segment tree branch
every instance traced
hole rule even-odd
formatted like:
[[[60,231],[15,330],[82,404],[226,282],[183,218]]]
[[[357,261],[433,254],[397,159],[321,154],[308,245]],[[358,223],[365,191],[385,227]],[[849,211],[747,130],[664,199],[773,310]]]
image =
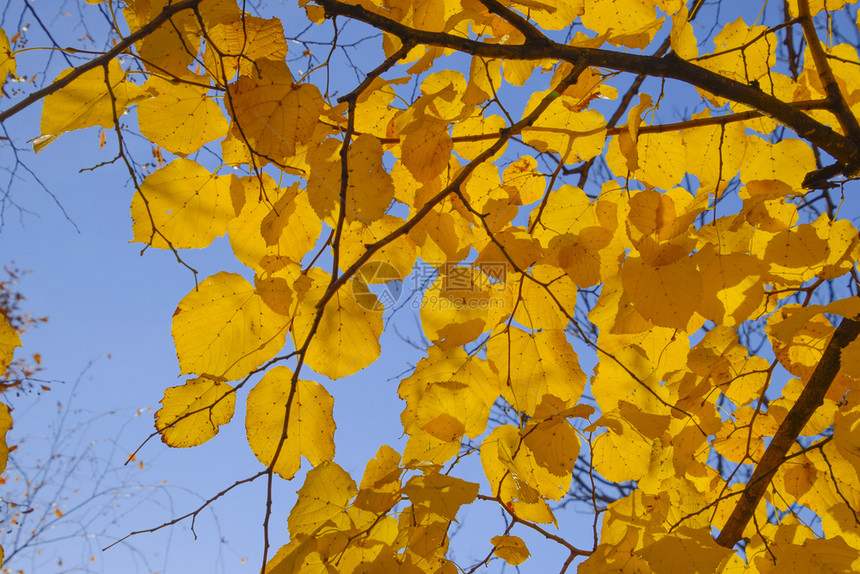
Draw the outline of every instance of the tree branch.
[[[842,350],[860,335],[860,321],[848,318],[844,318],[834,333],[824,352],[822,357],[801,394],[781,424],[743,491],[730,517],[726,523],[716,541],[724,547],[731,548],[741,539],[743,533],[764,493],[789,450],[812,415],[823,403],[824,398],[840,368],[840,357]]]
[[[850,109],[839,87],[817,35],[810,12],[808,0],[798,0],[798,9],[801,25],[817,72],[824,88],[827,99],[839,122],[845,134],[855,142],[860,142],[860,124]]]
[[[671,52],[662,58],[600,49],[570,46],[551,41],[513,45],[488,43],[449,34],[414,29],[357,5],[349,5],[336,0],[313,0],[324,7],[328,16],[340,15],[364,22],[382,31],[396,35],[403,41],[449,48],[476,56],[517,60],[540,60],[551,58],[567,61],[573,64],[604,68],[649,76],[675,79],[702,89],[719,97],[751,107],[785,125],[815,146],[823,149],[845,166],[846,173],[860,168],[860,150],[857,143],[791,106],[792,105],[751,86],[721,75],[686,61]]]
[[[0,124],[34,103],[63,88],[88,71],[107,64],[111,60],[123,52],[136,42],[149,35],[178,12],[195,7],[202,0],[182,0],[178,3],[166,6],[158,16],[135,32],[124,38],[111,50],[73,69],[65,76],[56,80],[49,85],[31,94],[6,110],[0,112]]]

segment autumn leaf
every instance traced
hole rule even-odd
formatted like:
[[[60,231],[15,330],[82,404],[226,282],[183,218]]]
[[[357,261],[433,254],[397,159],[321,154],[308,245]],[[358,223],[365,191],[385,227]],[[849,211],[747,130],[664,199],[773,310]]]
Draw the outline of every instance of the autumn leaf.
[[[291,479],[300,468],[302,456],[316,467],[325,461],[331,461],[334,455],[334,433],[335,427],[332,415],[333,400],[324,387],[314,382],[294,378],[292,371],[286,367],[278,367],[269,371],[254,387],[248,395],[245,419],[248,442],[257,459],[285,479]]]
[[[208,246],[213,240],[226,232],[228,223],[235,215],[230,193],[232,176],[217,176],[193,161],[179,158],[149,175],[142,183],[132,201],[131,210],[133,222],[134,241],[146,243],[157,248],[200,248]]]
[[[16,61],[7,35],[4,30],[0,29],[0,91],[3,87],[9,74],[15,74],[16,70]]]
[[[216,381],[240,379],[272,357],[283,347],[288,319],[272,310],[267,306],[251,284],[237,274],[221,272],[201,282],[198,288],[182,299],[173,317],[173,333],[181,372],[198,374]]]
[[[13,425],[9,407],[5,403],[0,403],[0,472],[3,472],[6,468],[10,449],[6,441],[6,435]]]
[[[44,102],[40,127],[42,135],[34,141],[34,147],[37,153],[65,132],[93,126],[112,127],[127,106],[145,96],[141,87],[125,80],[126,75],[117,61],[111,61],[109,65],[92,69],[82,74],[65,87],[46,97]],[[61,73],[59,79],[71,72],[70,68]]]
[[[173,447],[184,447],[197,446],[217,435],[220,426],[229,422],[233,415],[235,404],[235,395],[231,386],[226,383],[199,378],[187,381],[184,385],[166,389],[162,401],[162,408],[156,412],[156,428],[161,434],[163,442]]]
[[[250,76],[241,77],[235,84],[231,84],[231,104],[229,110],[233,119],[233,127],[248,144],[254,152],[271,161],[282,162],[296,153],[297,145],[307,143],[312,136],[314,125],[323,109],[323,101],[316,87],[308,84],[296,85],[289,70],[284,63],[261,60]]]
[[[0,372],[5,373],[13,359],[15,349],[21,346],[21,342],[19,334],[12,326],[4,315],[0,324]]]
[[[185,156],[196,151],[207,142],[224,137],[227,133],[228,123],[217,103],[207,96],[208,88],[200,86],[201,78],[191,77],[192,83],[169,82],[156,76],[149,78],[142,89],[152,95],[138,104],[138,120],[142,134],[154,143],[167,150],[180,156]]]
[[[503,559],[509,564],[515,566],[524,562],[530,555],[525,543],[520,537],[505,535],[503,536],[495,536],[490,540],[494,547],[493,552],[495,555]]]

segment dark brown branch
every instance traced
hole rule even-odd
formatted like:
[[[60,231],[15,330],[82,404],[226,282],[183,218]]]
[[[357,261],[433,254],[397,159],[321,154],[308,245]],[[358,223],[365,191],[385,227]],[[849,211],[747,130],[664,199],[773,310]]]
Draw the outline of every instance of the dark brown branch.
[[[702,89],[719,97],[751,107],[792,129],[798,136],[823,149],[845,166],[848,172],[860,167],[860,150],[855,142],[814,119],[783,101],[754,87],[720,75],[686,61],[671,52],[662,58],[593,48],[575,47],[554,42],[513,45],[491,44],[453,35],[414,29],[359,6],[345,4],[335,0],[313,0],[324,8],[329,16],[340,15],[364,22],[380,30],[396,35],[404,41],[449,48],[477,56],[518,60],[540,60],[548,58],[563,60],[574,64],[604,68],[649,76],[675,79]]]
[[[538,30],[524,18],[510,9],[506,7],[497,0],[480,0],[483,5],[487,8],[489,12],[498,15],[519,31],[525,37],[528,42],[539,43],[549,43],[548,39]]]
[[[32,93],[21,101],[0,113],[0,122],[3,122],[34,103],[59,90],[66,86],[86,72],[106,64],[136,42],[149,35],[178,12],[195,7],[202,0],[181,0],[180,2],[166,6],[158,16],[135,32],[124,38],[111,50],[92,60],[72,69],[66,76],[56,80],[48,86]]]
[[[798,0],[798,10],[801,24],[815,67],[823,86],[829,103],[846,135],[856,143],[860,141],[860,125],[852,112],[838,86],[837,82],[818,37],[810,12],[808,0]]]
[[[834,333],[826,348],[822,357],[801,394],[779,427],[771,442],[740,497],[731,515],[717,539],[717,543],[731,549],[742,537],[743,533],[771,480],[815,410],[823,404],[824,398],[840,368],[840,357],[842,350],[860,334],[860,321],[848,318],[844,318]]]

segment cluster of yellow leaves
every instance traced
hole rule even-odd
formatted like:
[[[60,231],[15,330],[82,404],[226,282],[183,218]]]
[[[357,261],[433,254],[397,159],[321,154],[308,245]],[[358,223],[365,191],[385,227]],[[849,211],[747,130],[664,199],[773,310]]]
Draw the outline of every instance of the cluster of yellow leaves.
[[[571,86],[555,89],[573,67],[562,62],[473,57],[468,72],[432,68],[445,49],[420,44],[401,58],[411,75],[428,71],[410,103],[400,99],[401,80],[375,76],[338,104],[290,72],[282,22],[244,15],[231,0],[202,0],[195,11],[180,12],[134,46],[149,76],[143,85],[132,82],[117,61],[90,70],[45,99],[38,149],[68,130],[115,124],[123,111],[135,105],[142,135],[177,157],[142,180],[132,199],[133,240],[160,249],[202,249],[225,233],[246,274],[221,272],[205,279],[180,301],[172,321],[180,372],[195,377],[165,392],[155,425],[170,447],[199,446],[231,420],[240,388],[265,371],[247,394],[244,420],[250,449],[268,470],[291,480],[304,458],[312,465],[287,523],[291,539],[269,562],[266,572],[456,572],[446,557],[448,528],[461,506],[474,502],[482,486],[439,471],[470,441],[485,471],[484,496],[521,521],[558,525],[551,503],[566,496],[583,445],[590,469],[612,483],[636,482],[631,494],[610,504],[602,517],[602,534],[582,571],[771,571],[785,559],[809,569],[858,567],[860,462],[853,448],[860,423],[860,348],[854,343],[843,354],[843,370],[803,435],[834,434],[820,449],[794,450],[775,478],[766,502],[782,512],[801,504],[819,514],[827,540],[794,518],[769,523],[763,504],[748,531],[747,562],[714,542],[710,529],[724,526],[741,487],[713,465],[714,453],[737,469],[757,463],[819,361],[834,329],[826,314],[855,317],[859,310],[856,297],[820,306],[788,304],[793,294],[851,272],[860,254],[857,229],[846,219],[805,217],[796,201],[817,161],[807,141],[789,137],[776,141],[771,117],[715,122],[706,107],[681,128],[653,125],[660,101],[644,93],[628,112],[626,125],[610,131],[593,101],[619,97],[602,70],[586,68]],[[824,88],[808,54],[797,80],[776,72],[775,32],[737,19],[716,35],[714,53],[701,54],[681,0],[546,1],[509,3],[543,30],[561,30],[576,19],[594,35],[576,34],[571,46],[645,48],[665,24],[658,8],[671,19],[671,44],[678,56],[790,103],[825,96]],[[402,454],[385,445],[369,463],[359,486],[335,461],[333,399],[323,383],[305,379],[309,370],[333,380],[355,374],[381,356],[382,310],[392,308],[369,288],[408,276],[419,258],[439,271],[425,291],[419,318],[430,348],[397,391],[406,404],[400,419],[407,438]],[[419,29],[506,45],[526,41],[523,30],[488,3],[452,0],[386,3],[357,0],[364,11]],[[533,155],[521,153],[502,165],[514,122],[489,111],[500,90],[524,85],[537,69],[553,72],[550,88],[529,96],[518,135],[533,150],[570,165],[603,156],[610,173],[596,197],[544,173]],[[762,407],[776,365],[739,343],[740,327],[762,319],[777,363],[793,376],[779,398]],[[589,379],[568,333],[582,289],[599,294],[588,315],[595,337],[576,327],[599,352]],[[860,90],[854,49],[829,48],[849,106],[860,105]],[[516,566],[530,556],[523,539],[506,533],[492,538],[492,554]],[[128,1],[123,13],[133,33],[161,12],[165,1]],[[223,165],[248,170],[247,177],[212,170],[186,157],[217,139]],[[490,411],[502,399],[516,419],[488,429]],[[736,210],[719,204],[732,180],[740,186]],[[0,36],[0,70],[14,70],[7,41]],[[389,56],[402,47],[400,39],[386,33],[382,46]],[[307,5],[309,19],[322,21],[319,6]],[[317,262],[322,253],[332,263],[326,272]],[[296,358],[294,370],[276,363]],[[726,100],[703,92],[718,107]],[[826,111],[811,116],[833,123]]]

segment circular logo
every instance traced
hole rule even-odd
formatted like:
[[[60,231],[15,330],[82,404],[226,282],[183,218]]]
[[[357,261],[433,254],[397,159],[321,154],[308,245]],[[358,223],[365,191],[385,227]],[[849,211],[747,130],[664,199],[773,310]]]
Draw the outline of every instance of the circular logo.
[[[381,313],[387,308],[396,304],[403,292],[403,278],[400,272],[392,265],[385,261],[370,261],[362,265],[351,282],[353,297],[360,306],[367,310]]]

